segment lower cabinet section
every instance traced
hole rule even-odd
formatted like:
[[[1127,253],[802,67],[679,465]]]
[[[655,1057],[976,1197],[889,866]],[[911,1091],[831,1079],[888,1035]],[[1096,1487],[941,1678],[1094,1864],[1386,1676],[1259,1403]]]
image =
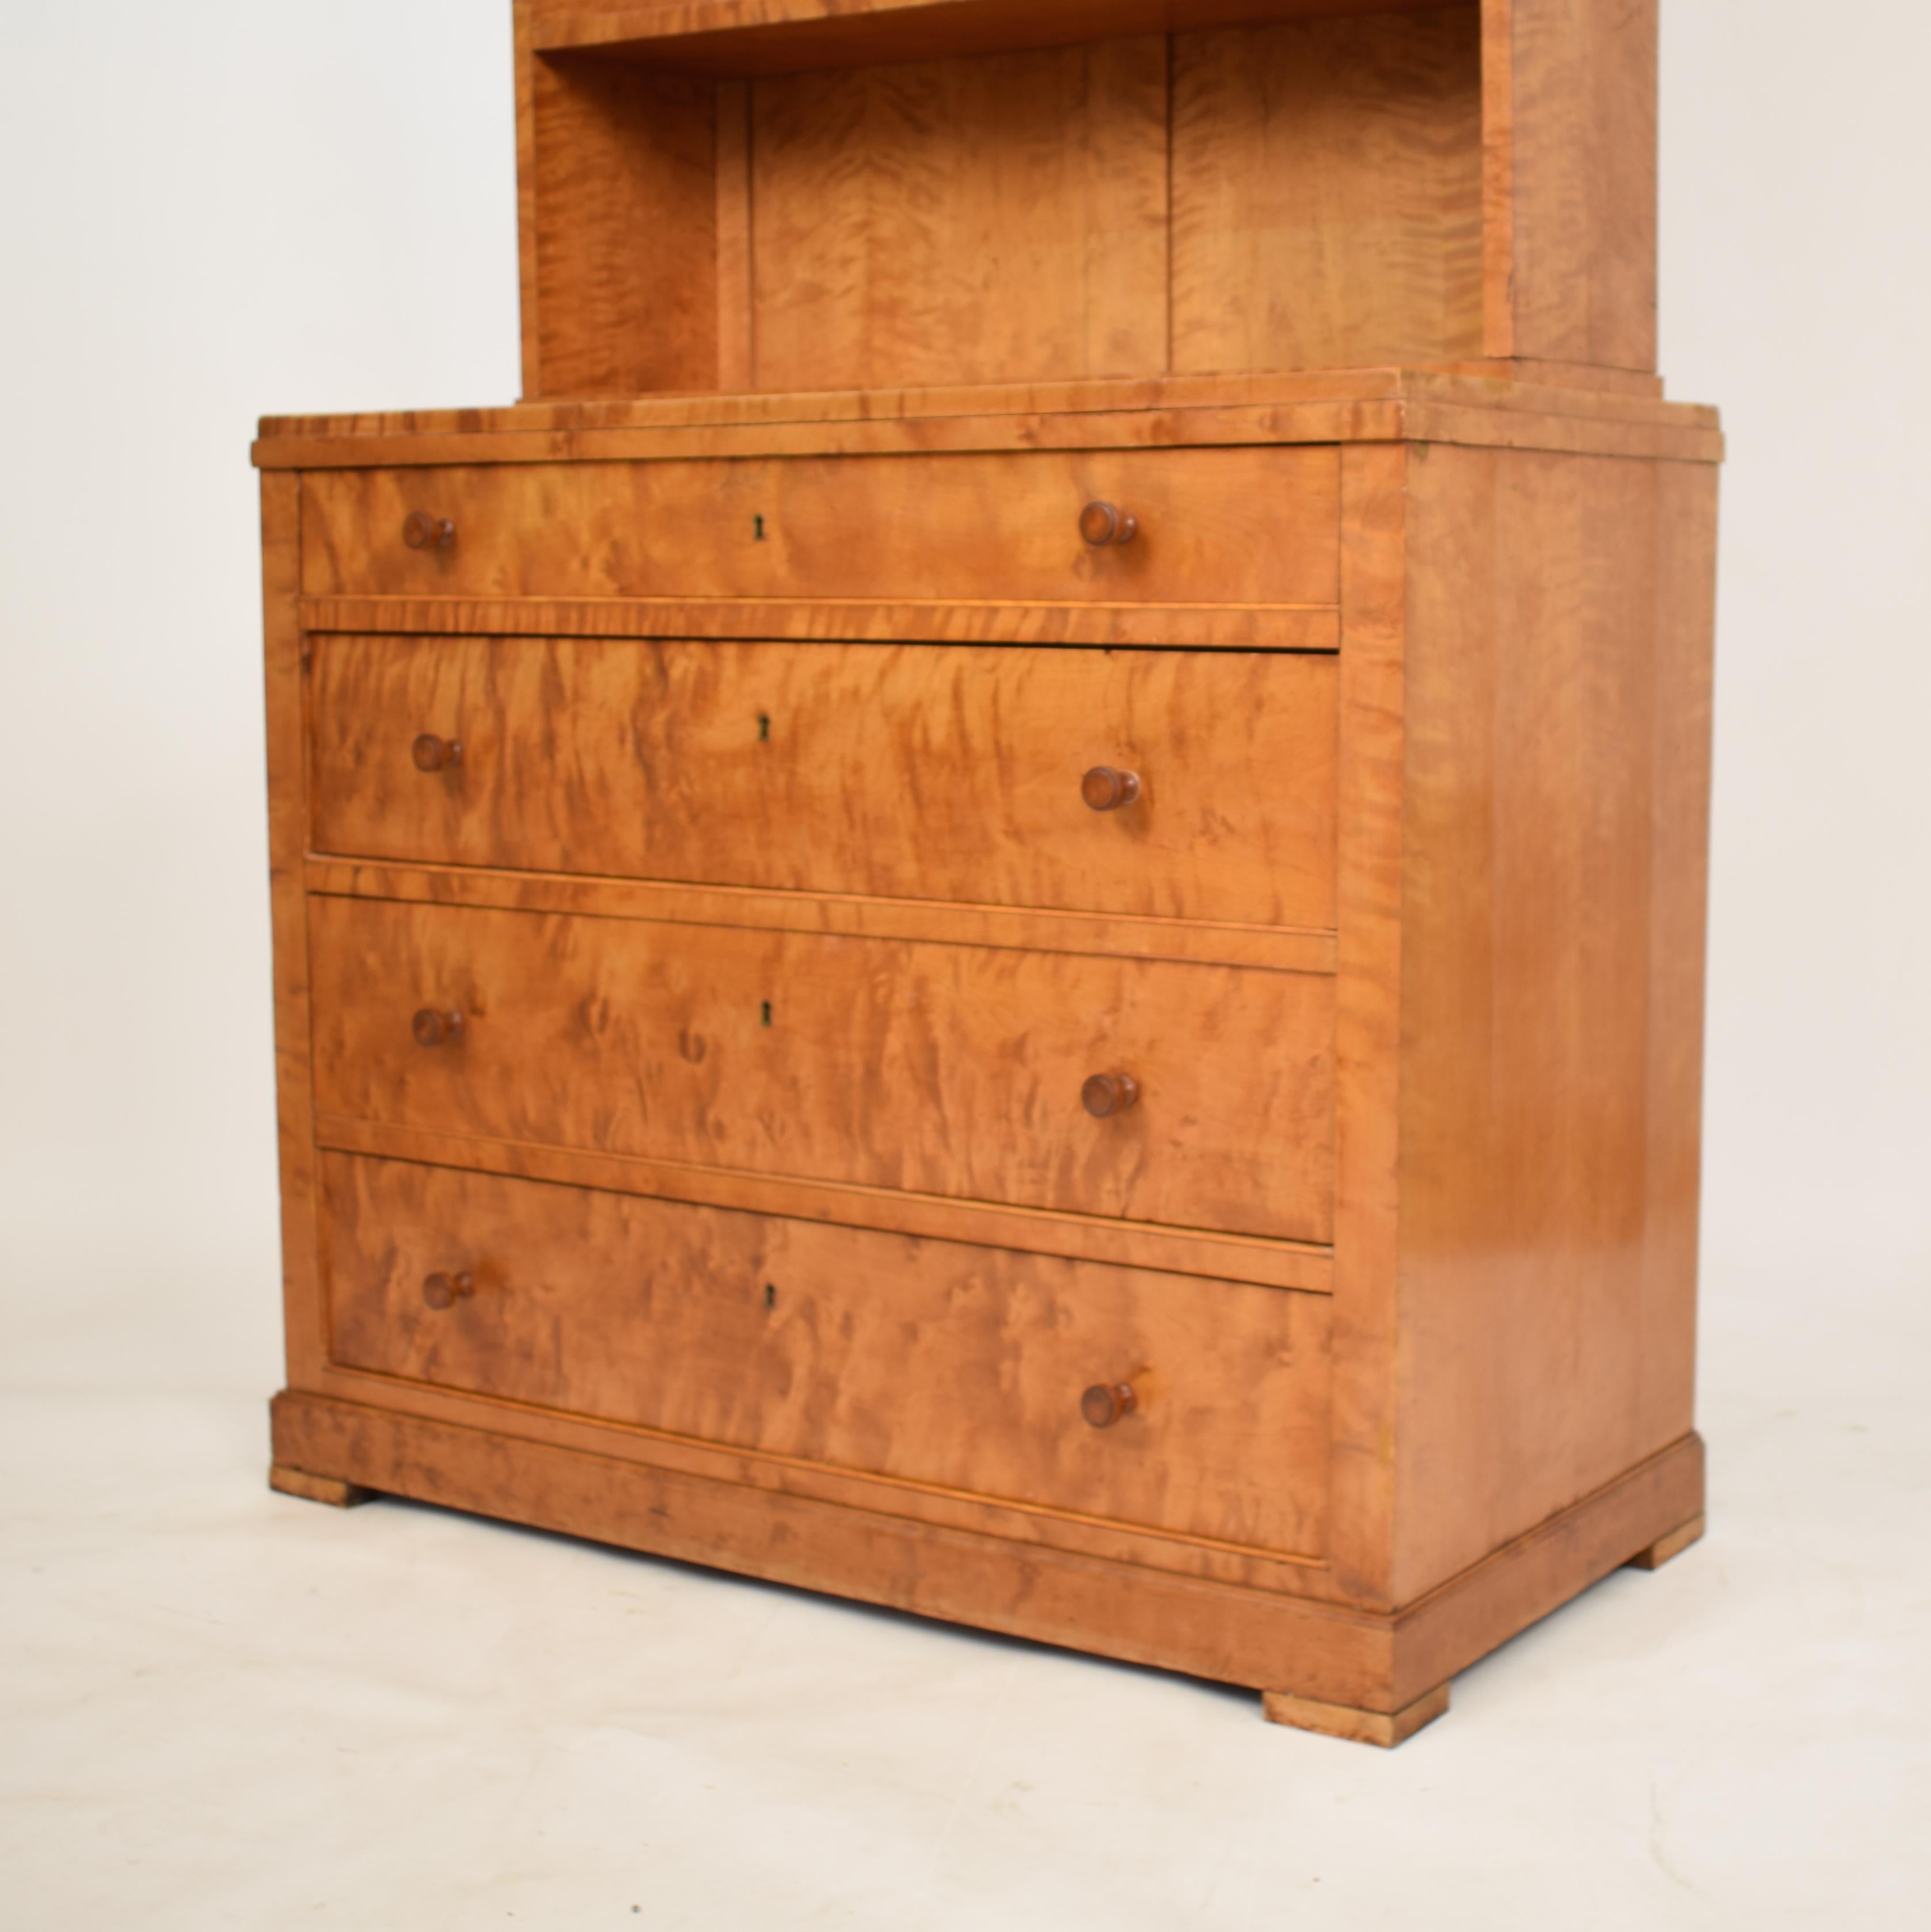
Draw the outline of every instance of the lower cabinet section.
[[[1294,1556],[1324,1552],[1329,1430],[1330,1320],[1327,1298],[756,1215],[334,1153],[323,1156],[323,1238],[332,1357],[343,1366],[847,1470]]]

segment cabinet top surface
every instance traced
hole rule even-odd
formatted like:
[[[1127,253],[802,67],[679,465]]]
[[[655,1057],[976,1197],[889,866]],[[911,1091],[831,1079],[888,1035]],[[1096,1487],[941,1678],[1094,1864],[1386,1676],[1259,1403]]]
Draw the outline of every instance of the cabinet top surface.
[[[583,459],[623,457],[886,453],[973,449],[1397,441],[1463,442],[1719,462],[1723,454],[1718,412],[1710,406],[1664,400],[1652,378],[1615,389],[1471,374],[1389,368],[1225,377],[1161,377],[911,389],[689,394],[540,401],[478,409],[265,417],[255,460],[268,469],[320,464]]]

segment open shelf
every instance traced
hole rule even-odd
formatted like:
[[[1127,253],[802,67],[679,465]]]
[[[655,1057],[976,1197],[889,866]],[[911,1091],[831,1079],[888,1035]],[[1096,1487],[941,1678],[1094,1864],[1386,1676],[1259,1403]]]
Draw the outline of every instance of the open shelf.
[[[596,8],[578,0],[519,0],[519,107],[526,397],[874,389],[1528,361],[1642,373],[1654,368],[1654,8],[1563,0],[681,0]]]

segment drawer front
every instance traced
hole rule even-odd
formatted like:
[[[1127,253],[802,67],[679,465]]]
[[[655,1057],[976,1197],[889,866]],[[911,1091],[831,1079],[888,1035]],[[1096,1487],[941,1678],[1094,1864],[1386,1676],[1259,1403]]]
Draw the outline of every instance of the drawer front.
[[[1333,658],[1276,653],[326,635],[313,648],[311,773],[315,848],[356,856],[1324,928],[1333,926],[1337,668]],[[1135,773],[1141,795],[1115,809],[1093,809],[1082,798],[1083,776],[1100,766]],[[412,748],[421,736],[462,746],[461,758],[418,769]]]
[[[1333,605],[1338,597],[1339,459],[1331,446],[562,464],[309,472],[302,482],[302,583],[309,595],[688,597]],[[1082,511],[1095,501],[1110,502],[1138,523],[1133,542],[1095,547],[1081,536]],[[404,523],[415,512],[454,525],[451,542],[413,550],[404,542]]]
[[[323,1160],[332,1354],[341,1364],[742,1448],[1298,1555],[1321,1552],[1327,1446],[1329,1312],[1326,1298],[336,1154]],[[1087,1388],[1124,1384],[1135,1393],[1132,1410],[1105,1428],[1083,1420],[1080,1400]],[[469,1293],[451,1296],[424,1288],[431,1274],[469,1277]]]
[[[1333,981],[1314,974],[624,920],[470,909],[321,896],[310,904],[316,1095],[320,1113],[374,1123],[1138,1220],[1325,1242],[1332,1232]],[[1138,1103],[1097,1118],[1082,1103],[1089,1078],[1125,1075],[1138,1084]],[[412,1030],[415,1014],[461,1013],[439,1045],[418,1046]]]

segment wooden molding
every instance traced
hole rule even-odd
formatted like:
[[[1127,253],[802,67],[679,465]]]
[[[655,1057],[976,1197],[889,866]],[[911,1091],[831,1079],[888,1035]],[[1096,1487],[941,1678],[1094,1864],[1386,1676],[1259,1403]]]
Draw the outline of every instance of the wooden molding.
[[[1654,1541],[1702,1498],[1702,1445],[1690,1438],[1399,1615],[1369,1612],[767,1491],[541,1442],[288,1390],[272,1406],[277,1463],[314,1476],[899,1609],[1387,1718],[1397,1730],[1455,1674]]]
[[[947,1240],[1153,1268],[1162,1271],[1327,1293],[1332,1286],[1333,1254],[1325,1247],[844,1184],[448,1134],[326,1115],[316,1121],[316,1145],[347,1152],[480,1168],[488,1172]]]

